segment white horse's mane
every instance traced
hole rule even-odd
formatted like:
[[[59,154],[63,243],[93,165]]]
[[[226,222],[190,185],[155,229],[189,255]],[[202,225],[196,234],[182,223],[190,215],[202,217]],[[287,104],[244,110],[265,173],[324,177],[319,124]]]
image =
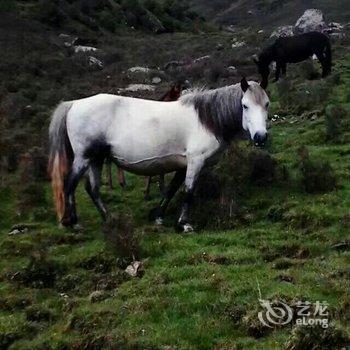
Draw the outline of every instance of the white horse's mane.
[[[239,83],[234,85],[228,86],[212,90],[205,89],[204,87],[197,87],[188,91],[180,98],[180,102],[187,105],[193,105],[197,112],[199,119],[204,126],[213,133],[219,139],[223,139],[228,141],[234,137],[236,133],[240,132],[242,129],[242,105],[241,100],[244,95]]]

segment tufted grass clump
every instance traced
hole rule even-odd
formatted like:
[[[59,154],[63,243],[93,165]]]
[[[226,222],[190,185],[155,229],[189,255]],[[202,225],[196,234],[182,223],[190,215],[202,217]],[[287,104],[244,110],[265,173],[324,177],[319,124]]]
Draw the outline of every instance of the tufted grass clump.
[[[329,192],[337,188],[337,181],[336,176],[333,169],[329,163],[325,161],[318,161],[310,159],[309,153],[306,148],[301,148],[299,151],[301,162],[300,170],[302,175],[301,180],[303,189],[308,193],[324,193]]]
[[[52,288],[55,284],[58,277],[64,273],[65,268],[62,264],[51,259],[47,256],[46,252],[42,251],[38,251],[33,253],[27,265],[23,268],[17,271],[14,271],[7,273],[7,276],[10,281],[24,286],[40,289],[45,288]]]
[[[140,243],[140,236],[136,233],[131,215],[120,213],[113,213],[105,224],[103,229],[108,247],[114,251],[118,257],[126,262],[134,260],[140,257],[141,252]]]
[[[331,324],[328,328],[324,329],[320,325],[314,326],[297,326],[293,329],[288,341],[286,348],[288,350],[320,349],[340,349],[344,346],[348,344],[350,340],[344,332],[335,326]]]
[[[342,141],[343,143],[344,121],[347,115],[347,111],[341,106],[331,104],[326,107],[325,112],[325,118],[326,134],[328,142],[329,141],[341,143]]]

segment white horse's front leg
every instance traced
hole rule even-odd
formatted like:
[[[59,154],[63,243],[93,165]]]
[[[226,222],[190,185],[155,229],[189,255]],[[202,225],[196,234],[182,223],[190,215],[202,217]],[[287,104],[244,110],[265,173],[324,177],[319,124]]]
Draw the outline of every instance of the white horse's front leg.
[[[185,189],[186,195],[182,206],[181,213],[178,222],[179,229],[186,233],[194,231],[193,227],[189,222],[189,214],[190,208],[193,203],[195,186],[199,175],[203,167],[204,163],[204,159],[201,157],[196,157],[188,159],[188,164],[186,174],[185,185]]]

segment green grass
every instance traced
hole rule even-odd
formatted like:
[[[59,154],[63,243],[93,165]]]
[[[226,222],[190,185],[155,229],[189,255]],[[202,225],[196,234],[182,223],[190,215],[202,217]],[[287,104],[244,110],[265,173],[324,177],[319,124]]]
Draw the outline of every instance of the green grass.
[[[291,115],[284,121],[272,125],[270,129],[273,141],[270,151],[279,164],[285,165],[290,173],[288,184],[252,185],[240,196],[240,203],[253,218],[233,229],[222,231],[204,230],[193,236],[177,235],[171,224],[176,217],[171,218],[164,229],[158,230],[147,222],[147,215],[158,199],[146,204],[143,200],[143,180],[131,175],[127,177],[128,187],[125,191],[103,188],[103,196],[112,211],[132,212],[137,232],[142,236],[142,257],[144,261],[144,274],[142,278],[129,278],[123,271],[121,261],[105,243],[98,214],[81,187],[78,191],[77,202],[83,229],[79,232],[58,229],[51,207],[43,208],[48,219],[38,222],[39,227],[17,236],[7,236],[11,225],[19,221],[34,221],[32,211],[25,217],[17,217],[16,186],[1,191],[0,266],[0,348],[23,349],[261,349],[283,349],[292,332],[292,325],[270,331],[264,330],[261,337],[256,336],[258,328],[259,288],[265,299],[324,301],[329,303],[332,323],[349,333],[349,312],[346,307],[349,302],[349,249],[334,249],[336,243],[349,241],[349,217],[350,191],[349,178],[350,160],[348,143],[335,144],[324,139],[325,128],[323,115],[315,121],[299,119],[299,115]],[[312,159],[322,159],[331,163],[339,182],[338,189],[329,193],[310,195],[301,189],[298,150],[307,145]],[[324,103],[336,103],[348,106],[350,57],[346,57],[336,68],[336,72],[342,72],[342,80]],[[97,290],[102,290],[105,297],[101,302],[90,303],[89,295]],[[50,204],[51,198],[48,184],[43,184]],[[272,89],[272,98],[276,106],[276,92]],[[292,283],[285,282],[285,276],[291,279]],[[293,117],[298,122],[290,124]]]

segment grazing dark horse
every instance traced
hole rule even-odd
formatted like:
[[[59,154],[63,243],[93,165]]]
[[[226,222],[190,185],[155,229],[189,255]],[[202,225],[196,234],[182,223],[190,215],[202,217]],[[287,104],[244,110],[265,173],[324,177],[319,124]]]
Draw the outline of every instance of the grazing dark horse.
[[[278,81],[281,74],[286,76],[287,63],[297,63],[306,60],[315,54],[320,62],[323,70],[322,77],[325,77],[331,73],[332,59],[331,45],[328,37],[322,33],[316,32],[311,32],[303,34],[289,37],[278,38],[275,43],[263,50],[257,58],[253,58],[262,77],[262,81],[267,82],[270,72],[269,66],[272,62],[276,62],[276,71],[275,80]]]
[[[163,95],[158,101],[168,102],[172,102],[177,101],[180,97],[183,89],[183,85],[180,81],[172,86],[170,90]],[[117,167],[117,175],[119,184],[123,189],[126,185],[125,176],[124,172],[121,168]],[[107,159],[107,170],[108,182],[111,189],[113,188],[111,161]],[[145,192],[145,199],[147,200],[149,199],[151,183],[152,183],[152,177],[148,177]],[[159,186],[162,193],[164,190],[164,175],[159,175]]]

